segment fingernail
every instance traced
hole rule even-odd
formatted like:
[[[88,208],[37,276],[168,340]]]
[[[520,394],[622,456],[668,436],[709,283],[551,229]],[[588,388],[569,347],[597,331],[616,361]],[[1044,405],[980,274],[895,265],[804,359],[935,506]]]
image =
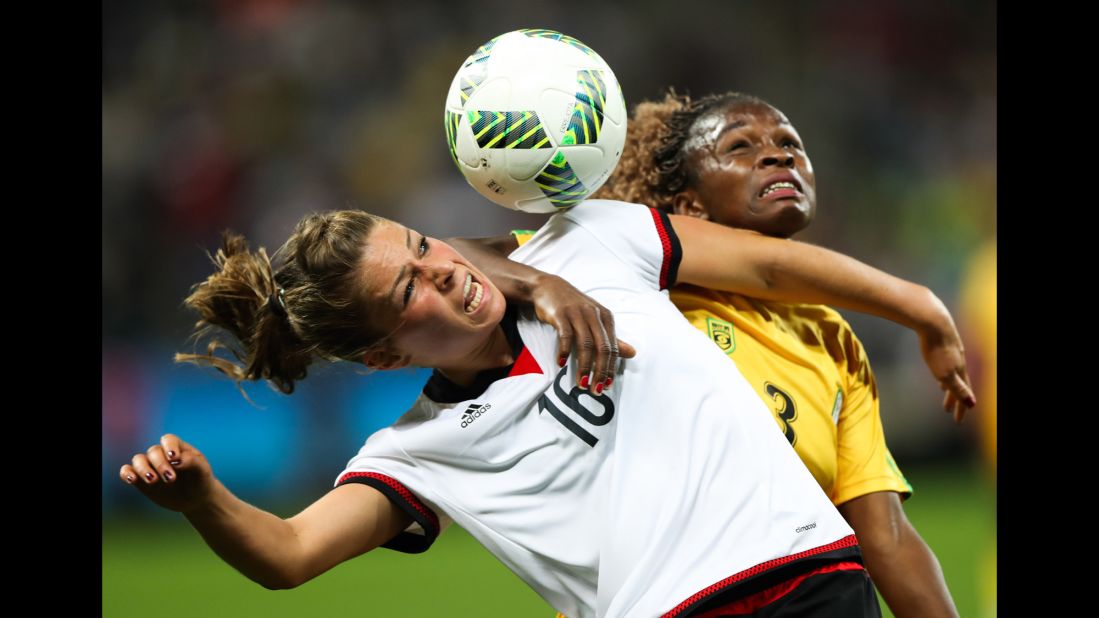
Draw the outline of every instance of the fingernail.
[[[170,450],[167,453],[168,457],[175,457],[175,452]]]
[[[580,387],[585,389],[588,387],[589,381],[589,376],[587,375],[582,376],[582,377],[580,381]]]
[[[151,472],[146,472],[145,475],[144,475],[147,480],[151,481],[154,477],[153,473]]]
[[[966,405],[970,407],[974,407],[975,405],[975,400],[972,398],[967,398],[965,401]]]
[[[559,367],[564,367],[567,361],[567,357],[563,357],[559,358],[558,363]]]
[[[161,472],[165,479],[171,480],[173,477],[172,471],[168,470]]]
[[[169,463],[174,466],[178,466],[181,465],[181,461],[179,460],[173,460],[175,461],[170,461]]]
[[[605,388],[608,389],[610,388],[613,382],[613,377],[609,377],[605,382]]]
[[[132,475],[127,475],[126,477],[126,481],[131,484],[136,480],[134,476]]]
[[[596,395],[600,395],[602,393],[603,389],[603,383],[599,383],[595,385],[594,391]]]

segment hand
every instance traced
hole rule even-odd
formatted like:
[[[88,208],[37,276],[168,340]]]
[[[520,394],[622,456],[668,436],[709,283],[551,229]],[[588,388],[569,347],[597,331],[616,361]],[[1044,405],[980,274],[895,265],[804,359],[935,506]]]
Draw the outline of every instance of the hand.
[[[570,350],[575,346],[577,354],[577,382],[580,388],[591,388],[597,395],[610,386],[616,371],[618,358],[633,358],[637,351],[629,344],[616,338],[613,314],[599,303],[582,293],[562,278],[552,275],[544,275],[533,289],[532,300],[538,319],[554,327],[558,333],[558,362],[562,367],[566,361]]]
[[[165,434],[158,444],[149,447],[145,453],[134,455],[130,464],[123,465],[120,470],[120,477],[122,481],[133,486],[159,506],[178,512],[185,512],[205,505],[212,492],[215,481],[211,467],[201,452],[172,434]]]
[[[976,400],[966,370],[964,350],[960,337],[951,319],[947,315],[948,323],[936,329],[920,334],[921,349],[925,362],[945,392],[943,407],[945,411],[952,414],[956,423],[961,423],[967,410],[975,406]]]

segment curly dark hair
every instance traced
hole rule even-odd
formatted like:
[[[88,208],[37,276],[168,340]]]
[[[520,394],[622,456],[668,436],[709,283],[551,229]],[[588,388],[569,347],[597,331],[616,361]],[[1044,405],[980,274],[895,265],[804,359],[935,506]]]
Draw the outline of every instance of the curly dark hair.
[[[661,102],[643,101],[634,107],[620,161],[609,179],[592,197],[639,203],[671,212],[674,195],[690,185],[695,180],[694,171],[688,163],[689,150],[685,146],[697,121],[713,111],[749,104],[771,105],[756,97],[737,92],[706,96],[694,101],[688,96],[669,91]]]

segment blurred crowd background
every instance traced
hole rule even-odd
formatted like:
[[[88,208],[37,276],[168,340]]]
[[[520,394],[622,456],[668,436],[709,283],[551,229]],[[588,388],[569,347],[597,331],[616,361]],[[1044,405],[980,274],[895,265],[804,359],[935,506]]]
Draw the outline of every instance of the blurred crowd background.
[[[102,76],[103,494],[105,514],[152,511],[116,479],[118,466],[170,429],[202,447],[225,482],[247,499],[290,502],[323,492],[370,432],[391,422],[417,394],[423,371],[371,374],[351,366],[317,367],[293,397],[278,396],[262,384],[246,387],[251,403],[217,373],[171,362],[173,352],[185,349],[193,318],[180,305],[190,286],[210,274],[207,258],[225,227],[244,233],[257,246],[278,247],[304,212],[354,206],[390,217],[435,236],[480,236],[539,226],[544,217],[514,213],[489,203],[469,188],[449,158],[442,124],[444,95],[458,66],[481,42],[521,27],[557,29],[593,47],[614,69],[629,106],[672,88],[695,95],[739,89],[761,97],[783,110],[799,130],[817,172],[818,220],[799,239],[827,246],[932,288],[960,318],[978,314],[961,306],[987,307],[996,293],[971,289],[989,283],[988,275],[969,275],[994,243],[996,230],[996,5],[989,0],[720,2],[662,1],[525,3],[513,0],[369,2],[305,0],[117,1],[103,4]],[[888,443],[901,466],[969,457],[978,450],[981,421],[956,428],[940,410],[941,393],[923,365],[915,335],[889,322],[846,313],[868,350],[877,376]],[[977,381],[991,384],[987,337],[978,333],[989,317],[963,319]]]

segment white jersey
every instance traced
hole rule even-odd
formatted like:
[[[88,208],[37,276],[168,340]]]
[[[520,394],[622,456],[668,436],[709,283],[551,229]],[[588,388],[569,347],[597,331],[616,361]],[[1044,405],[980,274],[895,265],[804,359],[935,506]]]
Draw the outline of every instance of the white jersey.
[[[503,323],[517,360],[512,366],[482,373],[473,387],[463,389],[435,373],[414,406],[391,427],[373,433],[336,483],[363,482],[380,489],[416,522],[385,546],[404,551],[424,551],[451,520],[464,528],[559,611],[573,618],[596,616],[679,616],[704,607],[708,601],[761,589],[802,566],[858,556],[853,533],[783,437],[763,403],[722,352],[678,312],[664,289],[674,284],[680,253],[678,241],[665,215],[649,208],[612,201],[590,200],[555,216],[511,258],[563,278],[614,312],[617,335],[637,348],[637,357],[622,361],[612,388],[599,395],[576,388],[575,361],[558,370],[554,329],[510,308]]]

